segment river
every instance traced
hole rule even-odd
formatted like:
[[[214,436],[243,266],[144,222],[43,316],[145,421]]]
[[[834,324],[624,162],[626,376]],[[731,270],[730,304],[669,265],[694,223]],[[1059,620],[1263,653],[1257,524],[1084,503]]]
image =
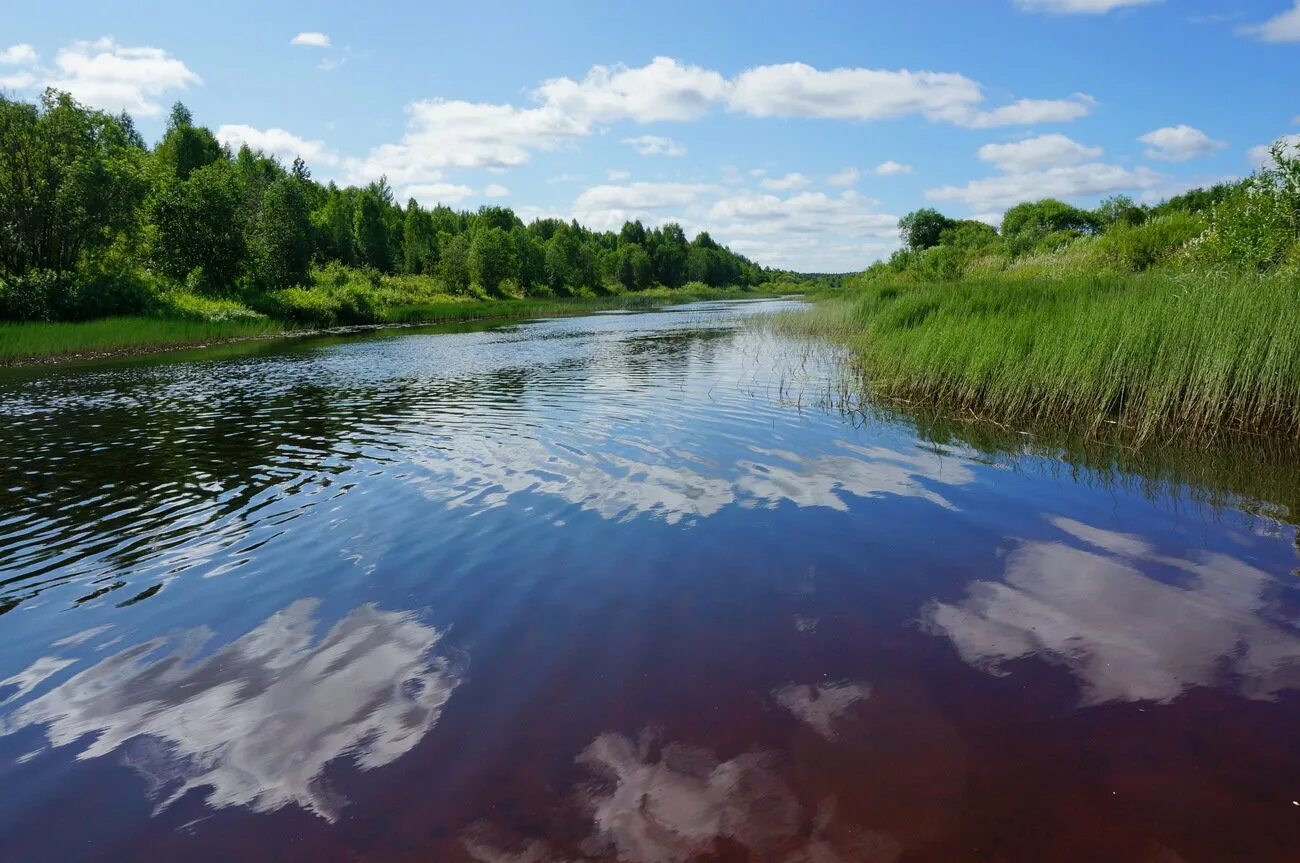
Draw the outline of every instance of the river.
[[[236,346],[83,366],[4,372],[0,392],[0,860],[462,861],[536,863],[585,860],[658,861],[1295,861],[1300,844],[1300,563],[1290,510],[1277,500],[1206,501],[1192,482],[1115,475],[1054,455],[1019,456],[917,431],[916,421],[843,409],[844,364],[833,349],[796,343],[755,322],[798,301],[765,299],[467,328],[417,329]]]

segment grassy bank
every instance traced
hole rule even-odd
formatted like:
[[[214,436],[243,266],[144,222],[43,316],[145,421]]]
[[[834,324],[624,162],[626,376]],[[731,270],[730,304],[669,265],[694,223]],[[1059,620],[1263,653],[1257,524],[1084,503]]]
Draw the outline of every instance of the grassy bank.
[[[869,284],[852,296],[825,302],[809,313],[785,317],[778,326],[846,341],[857,353],[864,390],[878,398],[939,406],[1021,426],[1051,424],[1094,436],[1117,425],[1136,443],[1159,437],[1212,438],[1229,432],[1277,435],[1300,434],[1300,305],[1294,276],[1154,274],[1068,275],[1052,279],[967,281],[909,285]]]
[[[185,295],[172,295],[156,315],[115,317],[86,322],[44,322],[0,323],[0,366],[142,353],[247,339],[298,335],[333,326],[372,324],[409,324],[542,317],[623,308],[647,308],[701,300],[772,296],[793,291],[797,286],[785,284],[753,288],[709,288],[701,286],[604,295],[542,298],[491,298],[446,294],[435,291],[381,293],[358,304],[347,288],[299,289],[292,298],[292,309],[281,299],[280,316],[271,317],[229,300],[216,302]]]

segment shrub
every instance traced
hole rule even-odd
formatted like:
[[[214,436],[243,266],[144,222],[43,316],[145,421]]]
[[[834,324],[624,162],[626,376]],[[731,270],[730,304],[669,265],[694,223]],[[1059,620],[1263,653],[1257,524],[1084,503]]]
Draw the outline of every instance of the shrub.
[[[1184,211],[1173,211],[1165,215],[1156,217],[1138,226],[1119,221],[1097,240],[1095,248],[1100,262],[1122,271],[1138,272],[1167,261],[1205,231],[1205,221],[1198,216]]]

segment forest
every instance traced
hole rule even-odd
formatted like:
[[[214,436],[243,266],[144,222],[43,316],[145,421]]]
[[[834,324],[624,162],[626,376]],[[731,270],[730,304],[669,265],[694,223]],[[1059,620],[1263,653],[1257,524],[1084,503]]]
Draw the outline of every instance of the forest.
[[[179,102],[173,107],[162,140],[149,148],[128,114],[113,115],[82,106],[67,94],[48,89],[37,105],[0,96],[0,321],[82,321],[130,314],[205,321],[274,320],[309,326],[376,322],[433,300],[585,298],[655,289],[670,291],[747,287],[791,276],[757,266],[701,232],[690,240],[678,223],[651,228],[631,221],[615,234],[552,218],[525,223],[508,207],[483,206],[473,213],[397,200],[384,177],[363,187],[319,183],[301,158],[288,165],[245,146],[232,153]]]

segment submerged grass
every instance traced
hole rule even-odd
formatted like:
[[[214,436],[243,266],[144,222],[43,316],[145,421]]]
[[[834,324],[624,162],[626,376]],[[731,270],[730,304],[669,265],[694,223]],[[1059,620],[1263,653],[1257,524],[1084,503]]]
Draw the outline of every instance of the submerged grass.
[[[11,363],[37,358],[53,358],[127,353],[263,336],[283,331],[283,324],[265,319],[209,321],[146,317],[117,317],[88,322],[67,323],[63,322],[0,323],[0,363]]]
[[[1293,276],[1193,275],[1094,275],[1024,281],[974,281],[907,286],[871,285],[852,298],[830,300],[805,313],[783,319],[777,325],[846,342],[858,354],[863,386],[876,397],[959,409],[1007,423],[1050,423],[1095,435],[1117,424],[1137,443],[1157,437],[1212,438],[1229,431],[1276,435],[1300,434],[1300,288]]]

